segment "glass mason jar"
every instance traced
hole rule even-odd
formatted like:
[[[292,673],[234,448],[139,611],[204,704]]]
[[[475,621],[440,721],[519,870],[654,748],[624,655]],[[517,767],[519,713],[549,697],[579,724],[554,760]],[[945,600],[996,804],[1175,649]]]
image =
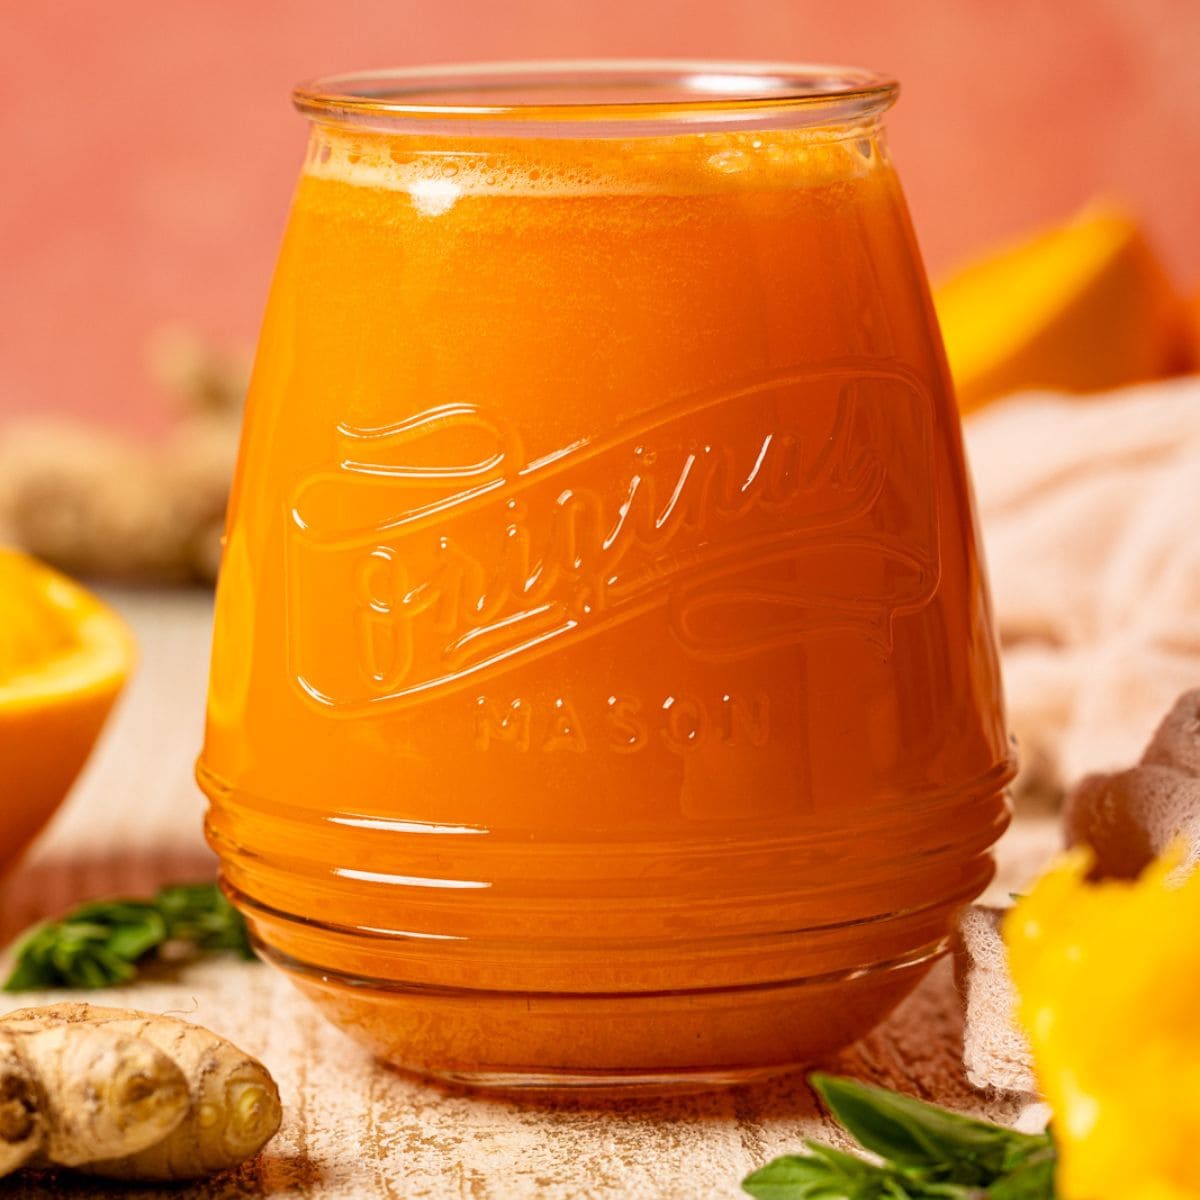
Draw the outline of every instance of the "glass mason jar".
[[[811,1060],[866,1033],[943,953],[956,912],[987,885],[1011,771],[990,615],[954,403],[921,263],[879,123],[896,85],[856,69],[653,62],[426,69],[324,79],[295,92],[312,132],[258,347],[218,595],[207,734],[199,770],[225,883],[263,949],[335,1022],[400,1067],[484,1085],[653,1085],[727,1082]]]

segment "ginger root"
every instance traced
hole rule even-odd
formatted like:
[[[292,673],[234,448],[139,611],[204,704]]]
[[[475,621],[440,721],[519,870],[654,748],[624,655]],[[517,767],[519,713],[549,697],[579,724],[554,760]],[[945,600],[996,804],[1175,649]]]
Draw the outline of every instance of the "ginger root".
[[[181,1121],[189,1103],[188,1085],[179,1067],[155,1047],[116,1032],[88,1027],[69,1036],[63,1028],[33,1022],[0,1029],[0,1040],[9,1069],[10,1086],[27,1112],[24,1123],[18,1119],[5,1143],[4,1158],[11,1171],[27,1162],[76,1166],[95,1158],[138,1152],[162,1137]]]
[[[0,537],[71,574],[138,582],[212,582],[219,563],[225,508],[234,468],[247,370],[239,355],[219,352],[183,330],[163,330],[151,348],[151,371],[165,392],[173,396],[174,422],[168,437],[153,444],[78,420],[31,417],[7,423],[0,433]]]
[[[0,1176],[24,1165],[63,1165],[103,1176],[134,1180],[174,1180],[194,1178],[236,1165],[259,1151],[279,1128],[281,1112],[277,1087],[264,1067],[215,1034],[189,1022],[170,1017],[76,1003],[18,1010],[0,1019]]]
[[[45,1118],[39,1103],[32,1074],[16,1040],[9,1034],[0,1037],[0,1176],[7,1175],[21,1167],[37,1152],[45,1137]]]

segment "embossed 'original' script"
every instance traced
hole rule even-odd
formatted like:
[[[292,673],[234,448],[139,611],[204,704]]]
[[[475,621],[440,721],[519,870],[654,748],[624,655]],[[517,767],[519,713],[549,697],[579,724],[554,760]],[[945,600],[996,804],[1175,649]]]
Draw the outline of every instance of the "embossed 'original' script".
[[[671,405],[605,438],[587,437],[529,462],[516,432],[479,405],[445,405],[383,428],[337,430],[338,465],[305,481],[295,496],[288,568],[296,675],[312,699],[342,707],[405,699],[459,683],[662,607],[675,642],[694,657],[738,657],[800,636],[814,628],[854,625],[886,638],[893,612],[925,602],[936,580],[936,541],[928,497],[928,405],[915,383],[900,374],[824,370]],[[831,592],[819,562],[831,554],[868,556],[851,592]],[[750,622],[714,618],[725,608],[750,605],[763,615]],[[345,643],[345,656],[330,654],[330,637]],[[913,513],[912,496],[926,496],[924,513]]]

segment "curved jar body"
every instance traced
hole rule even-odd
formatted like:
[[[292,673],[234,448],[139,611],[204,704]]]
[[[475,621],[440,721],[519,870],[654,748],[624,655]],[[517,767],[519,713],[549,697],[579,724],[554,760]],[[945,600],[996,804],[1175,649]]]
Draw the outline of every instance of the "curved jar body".
[[[956,911],[987,885],[1010,771],[992,634],[955,409],[914,238],[877,123],[891,88],[837,75],[613,70],[474,79],[393,77],[300,94],[315,122],[261,334],[220,580],[206,742],[199,769],[226,883],[267,953],[343,1026],[399,1066],[484,1084],[720,1081],[803,1062],[853,1040],[879,1020],[943,949]]]

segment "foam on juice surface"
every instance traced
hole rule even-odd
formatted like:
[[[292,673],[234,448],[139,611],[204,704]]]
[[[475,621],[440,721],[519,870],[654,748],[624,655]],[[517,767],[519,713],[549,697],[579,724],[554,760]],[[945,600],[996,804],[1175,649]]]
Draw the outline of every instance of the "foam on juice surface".
[[[592,139],[500,138],[455,139],[454,151],[432,148],[430,139],[316,125],[313,130],[304,166],[305,176],[359,187],[408,193],[418,210],[436,216],[464,195],[493,195],[562,197],[604,194],[693,194],[757,186],[765,188],[811,187],[860,178],[880,164],[880,148],[871,138],[817,129],[763,132],[702,133],[629,141]]]

